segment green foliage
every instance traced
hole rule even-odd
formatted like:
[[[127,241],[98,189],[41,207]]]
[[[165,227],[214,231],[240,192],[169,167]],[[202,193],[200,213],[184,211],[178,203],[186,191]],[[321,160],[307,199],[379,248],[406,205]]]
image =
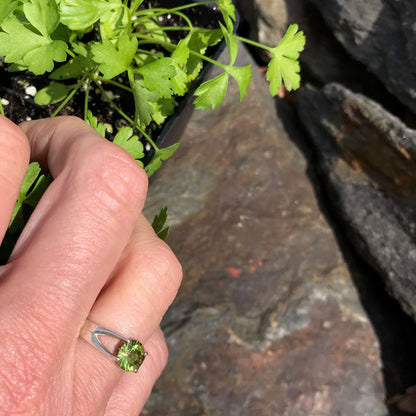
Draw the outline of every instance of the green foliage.
[[[118,132],[115,137],[113,142],[124,148],[126,150],[136,159],[141,166],[143,166],[143,164],[140,159],[141,159],[145,156],[143,143],[140,141],[137,135],[133,135],[133,129],[129,127],[122,127]]]
[[[152,225],[153,228],[158,237],[164,240],[167,238],[169,231],[169,227],[165,227],[165,226],[167,220],[168,212],[168,208],[166,205],[165,207],[161,209],[160,213],[155,216]]]
[[[298,26],[294,24],[288,27],[288,29],[278,46],[270,50],[273,56],[269,64],[267,74],[267,80],[270,81],[270,90],[272,95],[276,95],[278,90],[282,84],[282,79],[288,91],[298,89],[300,85],[300,66],[298,61],[300,52],[304,49],[305,43],[305,38],[302,32],[298,32]]]
[[[29,166],[23,181],[17,202],[16,203],[12,216],[9,227],[10,232],[13,234],[23,229],[26,222],[36,205],[38,200],[45,190],[51,181],[51,177],[41,173],[41,168],[37,162],[32,162]]]
[[[53,115],[57,115],[75,94],[84,94],[84,119],[103,136],[114,127],[98,121],[89,108],[89,95],[92,88],[100,91],[128,125],[116,132],[114,142],[128,151],[142,165],[144,156],[143,145],[138,136],[144,137],[152,147],[152,158],[145,168],[148,175],[152,175],[177,149],[177,144],[160,149],[148,135],[150,123],[162,124],[174,111],[177,97],[187,93],[206,62],[220,67],[220,74],[200,85],[195,92],[195,107],[202,110],[219,107],[226,94],[230,78],[237,82],[241,101],[247,93],[251,77],[251,66],[236,66],[240,42],[244,42],[269,51],[272,56],[267,73],[272,95],[276,95],[283,82],[289,91],[300,86],[299,52],[303,50],[305,38],[296,25],[291,25],[280,43],[274,48],[240,37],[235,32],[236,15],[232,0],[220,0],[191,2],[175,7],[146,9],[144,0],[0,0],[0,55],[12,70],[27,70],[36,75],[45,74],[50,80],[49,84],[38,91],[34,101],[41,105],[59,104]],[[30,166],[11,222],[15,229],[22,228],[24,207],[29,206],[47,181],[35,164]],[[193,25],[186,14],[186,9],[216,3],[223,18],[216,28],[200,28]],[[131,92],[135,115],[119,107],[106,92],[109,87]],[[225,40],[229,55],[229,61],[226,65],[207,57],[207,49]],[[160,17],[168,14],[179,16],[182,26],[162,26]],[[178,41],[169,35],[175,31],[185,35]]]

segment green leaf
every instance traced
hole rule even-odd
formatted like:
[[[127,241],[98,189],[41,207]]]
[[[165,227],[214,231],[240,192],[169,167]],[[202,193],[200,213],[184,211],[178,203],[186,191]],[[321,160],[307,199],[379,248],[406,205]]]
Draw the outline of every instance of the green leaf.
[[[179,142],[175,144],[170,146],[162,149],[157,149],[154,154],[151,161],[149,163],[145,168],[145,170],[148,176],[149,177],[157,171],[161,166],[163,161],[167,160],[167,159],[173,155],[179,146]]]
[[[236,60],[238,52],[238,43],[233,34],[228,31],[221,23],[219,23],[226,42],[230,58],[230,65],[234,64]]]
[[[247,92],[251,79],[251,65],[243,67],[227,67],[227,72],[237,81],[240,93],[240,103],[247,94]]]
[[[1,0],[0,3],[0,27],[1,25],[5,19],[9,17],[15,9],[17,5],[17,1],[15,0]]]
[[[145,156],[144,153],[144,148],[142,142],[139,140],[137,135],[133,135],[133,129],[129,127],[122,127],[117,133],[115,137],[113,142],[118,145],[125,149],[127,152],[131,154],[133,158],[137,160],[141,159]]]
[[[305,41],[305,37],[302,31],[298,32],[298,26],[294,24],[288,27],[288,29],[278,46],[270,50],[273,56],[268,66],[267,75],[267,80],[270,81],[270,91],[273,96],[277,94],[278,90],[281,86],[283,81],[288,91],[295,90],[300,87],[300,66],[298,60],[300,52],[304,49]]]
[[[98,119],[92,114],[91,110],[88,110],[87,112],[87,116],[85,121],[101,135],[104,137],[105,137],[106,130],[106,126],[102,123],[98,122]]]
[[[53,40],[47,37],[39,35],[23,25],[14,15],[2,23],[2,28],[4,32],[0,33],[0,55],[5,57],[6,63],[13,63],[26,66],[32,72],[37,75],[52,71],[54,65],[54,61],[63,62],[66,58],[66,50],[67,46],[65,42],[58,40]]]
[[[29,165],[21,186],[19,194],[11,219],[9,227],[11,233],[15,233],[22,230],[26,222],[23,211],[23,205],[34,191],[39,180],[41,176],[41,169],[39,163],[35,162],[29,163]],[[29,205],[33,206],[37,203],[33,199],[29,201]]]
[[[26,17],[31,24],[45,37],[49,37],[56,28],[59,22],[59,17],[57,5],[55,0],[30,0],[30,2],[26,1],[23,5],[23,10]]]
[[[187,92],[189,83],[188,79],[188,75],[186,72],[186,66],[190,53],[188,45],[189,36],[186,38],[180,40],[171,56],[173,64],[175,68],[176,74],[172,79],[173,85],[173,93],[182,96]]]
[[[172,42],[166,33],[157,21],[153,18],[149,16],[141,16],[135,21],[135,25],[138,30],[144,29],[151,34],[152,38],[158,41],[170,43]]]
[[[143,76],[143,81],[146,88],[151,91],[157,91],[160,97],[168,98],[172,96],[174,85],[172,79],[176,74],[175,67],[172,58],[165,57],[145,65],[137,70],[136,72]]]
[[[54,71],[50,74],[49,78],[55,80],[65,80],[74,78],[78,78],[91,69],[91,61],[83,56],[77,55],[67,63],[63,65]]]
[[[73,88],[73,86],[69,86],[61,83],[56,82],[52,82],[52,83],[38,91],[34,99],[36,104],[43,105],[48,105],[56,103],[61,101],[66,98],[68,94]]]
[[[229,75],[227,72],[221,74],[210,80],[205,82],[199,86],[195,92],[195,94],[198,98],[195,99],[194,103],[196,109],[206,110],[210,108],[216,108],[221,104],[225,97],[228,85]]]
[[[61,22],[72,30],[78,30],[82,31],[88,29],[103,16],[106,12],[122,7],[121,0],[113,0],[109,1],[103,0],[61,0],[59,4],[60,15],[61,17]]]
[[[47,175],[41,174],[38,178],[37,182],[26,196],[24,203],[34,209],[42,196],[48,187],[51,183],[53,179],[50,174]]]
[[[121,6],[113,10],[108,11],[100,17],[100,34],[102,39],[115,39],[120,37],[123,32],[127,34],[127,29],[129,26],[129,15],[127,7],[123,5],[119,5]]]
[[[161,209],[160,213],[155,216],[152,223],[152,226],[157,236],[163,240],[167,238],[169,231],[169,227],[164,227],[166,223],[168,214],[168,208],[166,205],[165,207]]]
[[[175,109],[174,105],[173,98],[161,98],[156,102],[149,102],[153,109],[152,115],[152,119],[159,125],[163,124],[167,117],[173,114]]]
[[[217,0],[216,2],[220,9],[223,16],[224,21],[229,31],[232,32],[233,30],[233,23],[235,20],[235,8],[232,2],[232,0]]]
[[[91,49],[93,59],[99,66],[99,68],[106,79],[111,79],[125,71],[129,68],[137,49],[138,43],[137,39],[135,38],[130,39],[127,34],[123,34],[119,39],[116,48],[111,41],[105,40],[101,43],[96,42],[92,44]]]
[[[142,128],[146,127],[150,122],[152,118],[153,108],[150,102],[155,102],[159,99],[159,94],[154,91],[150,91],[145,87],[142,79],[135,79],[131,85],[133,92],[134,99],[135,105],[135,125],[136,125]]]

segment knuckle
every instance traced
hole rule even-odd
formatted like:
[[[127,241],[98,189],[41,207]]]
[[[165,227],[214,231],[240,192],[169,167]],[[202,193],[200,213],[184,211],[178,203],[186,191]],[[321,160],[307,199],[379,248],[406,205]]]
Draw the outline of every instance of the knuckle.
[[[84,167],[87,171],[89,181],[88,191],[93,193],[97,197],[97,201],[101,208],[106,208],[112,211],[118,211],[130,206],[137,207],[139,203],[143,203],[147,188],[147,177],[145,172],[129,154],[117,146],[109,143],[101,144],[91,151]],[[85,181],[85,175],[81,174],[81,180]]]
[[[148,263],[152,265],[151,272],[159,285],[162,281],[164,284],[164,290],[169,290],[172,294],[176,294],[181,282],[183,273],[181,264],[173,252],[168,245],[159,239],[156,243],[157,246],[152,249],[149,255],[153,257]]]
[[[154,374],[153,377],[155,381],[167,365],[168,361],[169,353],[168,347],[164,336],[162,331],[159,328],[156,333],[153,335],[149,349],[151,352],[152,361]]]

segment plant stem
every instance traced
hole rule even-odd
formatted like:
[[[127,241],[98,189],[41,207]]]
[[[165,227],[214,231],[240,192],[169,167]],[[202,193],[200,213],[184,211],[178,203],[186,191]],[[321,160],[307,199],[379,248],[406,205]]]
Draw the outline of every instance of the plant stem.
[[[134,127],[143,135],[153,148],[154,148],[155,152],[159,151],[159,149],[158,147],[148,134],[145,132],[146,131],[139,126],[137,125]]]
[[[85,122],[87,120],[88,106],[89,96],[91,79],[90,76],[87,81],[87,85],[86,90],[84,97],[84,118]]]
[[[139,41],[139,44],[156,44],[156,43],[162,46],[170,52],[170,51],[174,50],[177,45],[176,45],[172,43],[156,39],[152,39],[150,40],[147,36],[143,36],[140,34],[134,34],[134,36],[143,40]],[[217,66],[221,67],[222,69],[226,69],[228,65],[223,64],[202,54],[192,50],[193,49],[189,49],[189,53],[206,61]]]
[[[235,39],[239,40],[243,42],[259,48],[267,50],[270,52],[271,52],[273,48],[262,44],[257,42],[237,35],[233,35]]]
[[[87,75],[84,75],[82,79],[76,84],[74,88],[68,95],[65,99],[60,105],[54,112],[51,116],[52,117],[56,117],[63,108],[70,100],[83,84],[85,81]]]
[[[142,10],[136,14],[137,17],[141,16],[145,16],[149,15],[154,16],[159,16],[167,14],[175,14],[181,17],[185,20],[188,25],[192,29],[193,25],[191,21],[188,16],[187,16],[183,13],[180,12],[175,9],[157,8],[151,8],[153,9]],[[137,22],[140,22],[139,18]],[[159,28],[163,29],[163,26]]]
[[[114,109],[127,121],[133,126],[134,126],[134,121],[117,106],[111,99],[97,80],[94,80],[95,83],[105,98]]]
[[[1,100],[1,96],[0,99],[0,112],[4,117],[5,115],[4,110]]]
[[[108,96],[105,91],[99,83],[95,81],[96,84],[106,99],[120,115],[142,134],[154,149],[156,151],[160,150],[159,149],[158,147],[155,143],[145,131],[144,129],[143,129],[139,126],[137,124],[135,125],[134,121],[119,108]]]
[[[132,93],[132,89],[123,84],[118,82],[111,79],[107,79],[99,75],[96,75],[95,79],[98,80],[100,80],[104,82],[115,86],[121,89],[123,89],[131,93]]]
[[[73,58],[75,58],[76,55],[69,49],[66,49],[66,53],[72,57]]]
[[[141,4],[144,1],[142,0],[134,0],[131,6],[130,7],[131,15],[134,15],[136,12],[138,8]]]

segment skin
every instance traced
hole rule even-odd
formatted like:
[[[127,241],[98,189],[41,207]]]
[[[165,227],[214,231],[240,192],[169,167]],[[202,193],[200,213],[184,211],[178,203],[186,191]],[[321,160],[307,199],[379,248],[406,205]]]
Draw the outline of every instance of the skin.
[[[73,117],[61,117],[22,123],[19,127],[0,115],[0,190],[2,197],[0,208],[0,231],[2,239],[7,228],[29,160],[35,160],[55,178],[36,208],[16,245],[8,264],[0,268],[0,415],[138,415],[167,361],[168,352],[159,324],[166,310],[175,297],[182,275],[180,264],[168,246],[155,235],[151,226],[141,213],[147,190],[147,175],[123,149],[107,141],[80,119]],[[113,360],[78,336],[86,318],[127,337],[140,340],[149,354],[137,374],[123,372]]]

